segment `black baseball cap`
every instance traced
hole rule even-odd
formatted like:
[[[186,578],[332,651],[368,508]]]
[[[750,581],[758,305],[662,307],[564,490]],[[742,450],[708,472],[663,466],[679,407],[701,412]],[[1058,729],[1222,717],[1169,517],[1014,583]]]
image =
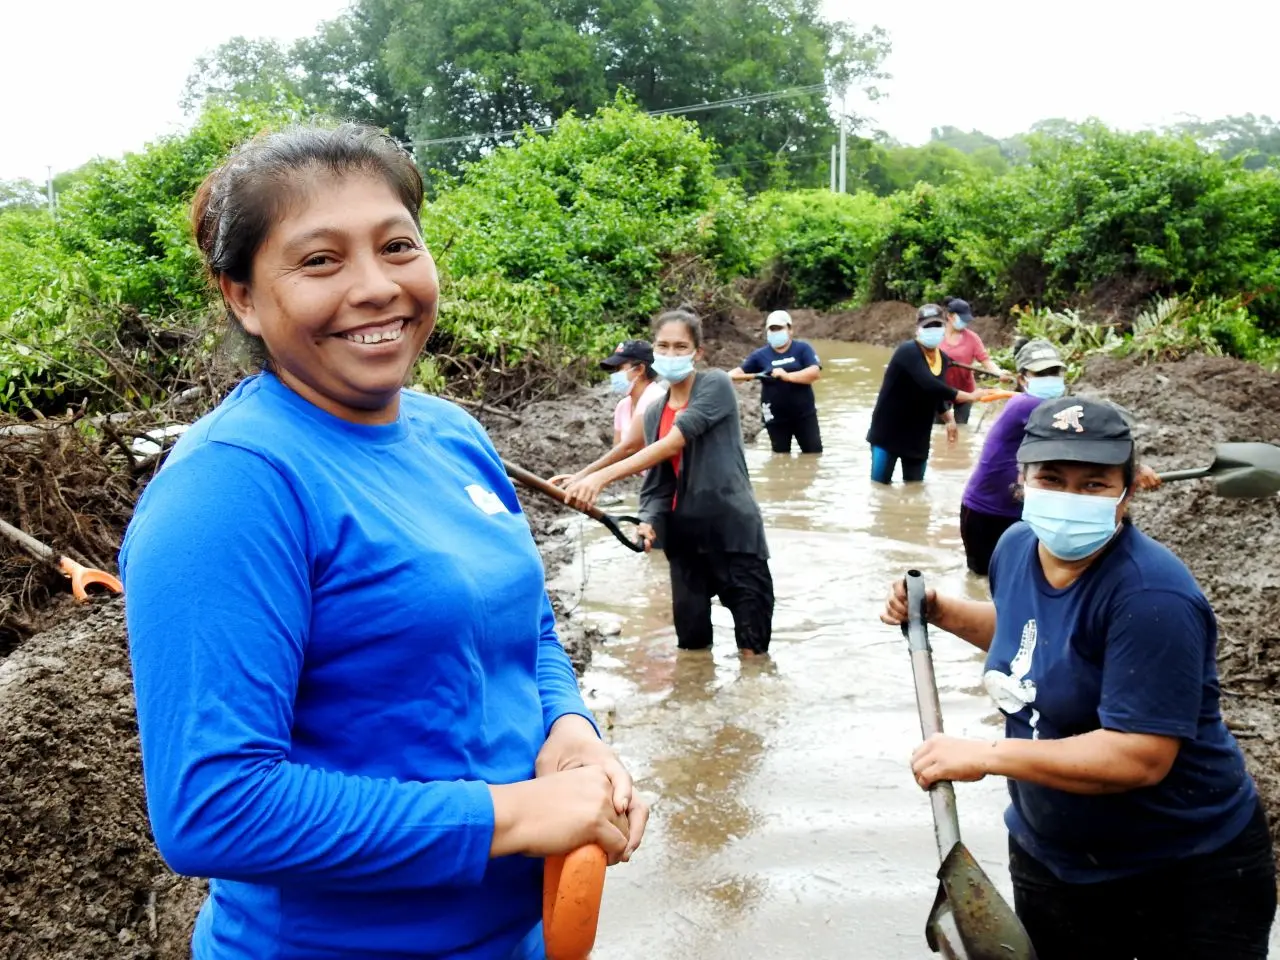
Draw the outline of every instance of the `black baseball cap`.
[[[936,323],[941,324],[945,323],[945,314],[943,308],[937,304],[929,303],[920,307],[917,312],[917,325],[923,325]]]
[[[968,302],[961,299],[951,299],[947,304],[946,308],[948,312],[957,316],[966,321],[966,323],[972,323],[973,319],[972,311]]]
[[[1129,423],[1119,409],[1110,403],[1083,397],[1071,396],[1042,402],[1031,412],[1017,456],[1018,462],[1023,464],[1064,461],[1110,465],[1126,464],[1134,454],[1134,442]]]
[[[612,354],[599,363],[602,368],[610,369],[618,367],[629,362],[639,362],[651,367],[655,358],[650,342],[643,340],[628,340],[619,344]]]

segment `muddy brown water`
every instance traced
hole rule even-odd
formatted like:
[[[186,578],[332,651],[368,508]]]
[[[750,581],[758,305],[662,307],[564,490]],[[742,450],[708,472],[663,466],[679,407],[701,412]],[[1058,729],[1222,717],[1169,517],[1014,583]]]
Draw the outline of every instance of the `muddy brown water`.
[[[923,928],[936,888],[937,857],[928,800],[910,778],[907,761],[920,738],[909,660],[901,634],[877,621],[889,582],[914,566],[941,590],[986,599],[985,583],[965,571],[958,524],[960,497],[986,431],[961,426],[959,443],[949,448],[939,427],[925,484],[884,488],[870,483],[866,428],[889,349],[816,340],[825,368],[817,390],[826,453],[818,457],[773,455],[763,434],[746,452],[753,483],[766,520],[777,601],[770,659],[742,662],[736,655],[729,612],[715,606],[716,645],[712,653],[678,653],[670,620],[667,569],[662,554],[632,555],[594,525],[582,525],[579,557],[560,576],[559,587],[578,590],[581,614],[608,633],[583,681],[589,700],[654,807],[645,842],[633,861],[609,872],[594,960],[789,958],[920,958],[930,956]],[[980,689],[981,653],[936,630],[931,636],[946,730],[959,736],[997,737],[1001,717]],[[1005,896],[1012,899],[1005,863],[1004,780],[956,785],[962,838]]]

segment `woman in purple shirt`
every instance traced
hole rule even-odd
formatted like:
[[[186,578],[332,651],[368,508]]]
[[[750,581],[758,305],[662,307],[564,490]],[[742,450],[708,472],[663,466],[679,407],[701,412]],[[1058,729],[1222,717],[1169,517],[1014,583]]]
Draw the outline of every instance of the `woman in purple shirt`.
[[[968,568],[977,575],[986,576],[993,551],[1002,534],[1021,517],[1022,505],[1014,496],[1018,470],[1016,453],[1032,410],[1044,400],[1062,396],[1065,392],[1065,364],[1056,348],[1046,340],[1030,340],[1017,351],[1015,361],[1020,392],[1008,401],[985,442],[978,464],[967,485],[962,500],[960,523]]]

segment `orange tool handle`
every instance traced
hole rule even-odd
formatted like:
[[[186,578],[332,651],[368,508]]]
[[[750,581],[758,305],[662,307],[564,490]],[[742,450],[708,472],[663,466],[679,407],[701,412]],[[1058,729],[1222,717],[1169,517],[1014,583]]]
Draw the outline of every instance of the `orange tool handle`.
[[[59,569],[70,579],[73,596],[79,601],[84,602],[90,599],[85,587],[92,585],[100,585],[117,594],[123,594],[123,587],[121,581],[112,575],[96,568],[88,568],[65,556],[58,561]]]
[[[1015,392],[1004,390],[996,390],[987,395],[983,396],[978,402],[992,402],[1009,399],[1015,396]]]
[[[598,844],[588,844],[567,854],[546,858],[544,866],[543,901],[544,943],[548,960],[587,960],[595,942],[608,856]]]

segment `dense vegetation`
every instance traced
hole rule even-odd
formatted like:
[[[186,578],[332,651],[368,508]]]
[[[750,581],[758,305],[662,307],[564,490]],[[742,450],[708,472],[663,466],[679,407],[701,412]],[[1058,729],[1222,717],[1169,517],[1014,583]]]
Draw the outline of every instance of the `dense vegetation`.
[[[1248,169],[1249,153],[1231,159],[1184,136],[1118,133],[1096,124],[1033,134],[1021,140],[1023,155],[952,168],[883,196],[869,189],[843,196],[820,190],[746,192],[741,182],[718,171],[719,151],[690,120],[648,116],[621,99],[586,119],[567,114],[548,134],[525,134],[517,146],[498,149],[440,184],[422,215],[446,283],[436,356],[473,357],[489,367],[527,366],[551,372],[641,326],[660,305],[689,300],[713,309],[738,296],[761,306],[849,307],[877,299],[925,300],[960,294],[985,311],[1021,311],[1026,326],[1050,324],[1057,336],[1091,349],[1132,349],[1152,356],[1204,349],[1276,363],[1280,330],[1280,168]],[[208,296],[186,223],[189,199],[198,181],[242,138],[299,116],[297,103],[257,105],[208,103],[188,133],[166,137],[122,160],[95,161],[63,180],[56,218],[19,190],[0,210],[0,407],[57,410],[82,400],[100,406],[144,403],[160,384],[181,384],[192,360],[210,349]],[[450,369],[427,360],[419,378],[432,386]],[[977,153],[940,143],[918,151]]]

